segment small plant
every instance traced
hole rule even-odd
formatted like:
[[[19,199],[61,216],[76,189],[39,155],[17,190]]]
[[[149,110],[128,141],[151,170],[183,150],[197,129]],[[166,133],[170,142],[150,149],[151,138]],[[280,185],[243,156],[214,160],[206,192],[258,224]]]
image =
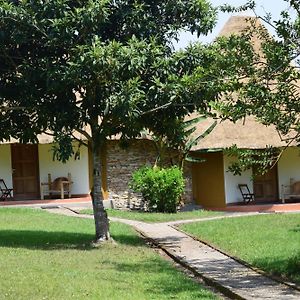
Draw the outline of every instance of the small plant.
[[[130,186],[134,191],[142,193],[144,199],[148,205],[151,211],[172,213],[176,212],[177,207],[179,203],[181,194],[183,193],[184,187],[184,180],[182,172],[178,167],[174,166],[169,168],[149,167],[143,167],[133,173],[132,179],[130,185]]]

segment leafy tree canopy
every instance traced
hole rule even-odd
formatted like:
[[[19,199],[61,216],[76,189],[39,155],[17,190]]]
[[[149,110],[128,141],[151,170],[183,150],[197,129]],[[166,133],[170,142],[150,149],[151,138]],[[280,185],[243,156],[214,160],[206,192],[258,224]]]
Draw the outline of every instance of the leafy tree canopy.
[[[59,145],[55,154],[61,160],[67,159],[71,151],[70,145],[72,134],[76,131],[84,136],[82,143],[88,144],[93,153],[94,175],[93,199],[96,228],[96,241],[107,236],[108,226],[100,196],[101,190],[100,150],[108,137],[119,133],[123,139],[138,136],[142,128],[147,128],[154,133],[164,134],[169,127],[177,124],[177,120],[182,120],[186,114],[196,109],[206,113],[210,101],[217,99],[226,86],[219,78],[227,74],[220,73],[217,63],[234,72],[230,60],[224,60],[220,50],[222,45],[203,46],[199,44],[178,52],[173,51],[172,40],[177,39],[181,29],[198,34],[205,34],[212,29],[216,19],[216,10],[205,0],[176,1],[172,0],[159,1],[97,0],[84,1],[78,0],[51,0],[38,1],[22,0],[16,1],[0,0],[0,124],[1,128],[0,139],[18,138],[22,142],[37,142],[37,134],[51,131]]]
[[[194,71],[196,62],[207,67],[211,59],[204,57],[192,58],[196,51],[203,52],[204,48],[200,49],[192,49],[186,53],[173,54],[171,40],[177,38],[180,30],[188,30],[198,34],[207,33],[215,23],[215,11],[205,0],[183,1],[55,1],[1,1],[0,12],[1,19],[0,24],[0,97],[2,109],[1,128],[10,129],[1,131],[1,139],[7,139],[12,135],[24,142],[36,141],[36,134],[48,130],[61,134],[62,130],[68,134],[74,129],[82,130],[86,124],[101,126],[96,131],[99,139],[121,132],[125,137],[135,136],[139,131],[136,117],[147,111],[162,105],[171,106],[171,102],[179,101],[177,108],[173,107],[172,116],[185,113],[195,107],[194,103],[187,109],[183,102],[187,99],[183,84],[192,86],[190,74]],[[151,114],[143,115],[143,121],[151,122]],[[200,91],[192,91],[198,97]],[[169,110],[164,116],[171,114]]]

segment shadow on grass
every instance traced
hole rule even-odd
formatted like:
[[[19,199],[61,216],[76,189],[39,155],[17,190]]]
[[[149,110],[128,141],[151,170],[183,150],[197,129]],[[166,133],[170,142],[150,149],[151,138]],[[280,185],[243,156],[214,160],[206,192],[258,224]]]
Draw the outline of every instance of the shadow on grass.
[[[0,247],[24,248],[31,249],[52,250],[67,249],[86,250],[90,250],[94,249],[91,244],[92,240],[94,239],[94,235],[85,233],[68,232],[54,231],[44,231],[22,230],[0,230]],[[143,246],[144,242],[137,236],[131,235],[127,235],[117,234],[112,236],[116,242],[121,244],[135,246]]]
[[[201,289],[204,287],[201,284],[191,281],[186,275],[179,272],[166,261],[159,258],[147,258],[147,260],[140,260],[136,263],[133,259],[132,262],[117,262],[114,260],[107,260],[103,262],[109,266],[113,266],[113,268],[125,275],[118,277],[118,282],[124,282],[124,287],[128,288],[126,284],[129,276],[137,277],[141,281],[140,284],[145,285],[145,289],[149,295],[155,295],[155,299],[159,299],[162,295],[166,296],[170,299],[177,298],[175,299],[180,299],[181,293],[186,294],[188,290],[188,296],[192,299],[215,299],[215,297],[205,289]],[[144,275],[148,273],[148,277]],[[200,284],[202,288],[198,288]]]
[[[298,225],[293,229],[291,230],[294,232],[300,232],[300,225]]]
[[[146,247],[145,241],[140,237],[136,235],[130,235],[113,233],[112,236],[113,239],[118,243],[125,245],[135,246]]]
[[[269,257],[257,259],[253,262],[254,265],[260,268],[265,270],[269,273],[273,275],[281,277],[286,280],[291,280],[297,284],[299,287],[300,285],[300,252],[297,253],[297,254],[286,259],[279,259],[275,257]]]
[[[90,243],[94,237],[93,235],[81,233],[64,232],[60,232],[21,230],[0,230],[0,247],[26,248],[31,249],[53,250],[62,249],[92,249]]]

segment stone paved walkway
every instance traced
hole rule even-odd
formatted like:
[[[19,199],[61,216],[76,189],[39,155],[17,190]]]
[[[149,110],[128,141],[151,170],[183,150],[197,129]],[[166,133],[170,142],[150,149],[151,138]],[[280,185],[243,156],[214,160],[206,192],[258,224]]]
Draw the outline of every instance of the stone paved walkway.
[[[125,223],[134,227],[146,237],[150,238],[155,244],[162,248],[174,258],[196,272],[203,278],[215,286],[220,288],[233,298],[238,299],[300,299],[300,292],[284,284],[279,283],[248,268],[229,257],[177,230],[172,225],[177,222],[160,223],[152,224],[137,221],[114,218],[110,217],[111,220]],[[54,213],[57,213],[85,218],[92,218],[92,216],[83,215],[79,215],[67,209],[60,208],[48,210]]]

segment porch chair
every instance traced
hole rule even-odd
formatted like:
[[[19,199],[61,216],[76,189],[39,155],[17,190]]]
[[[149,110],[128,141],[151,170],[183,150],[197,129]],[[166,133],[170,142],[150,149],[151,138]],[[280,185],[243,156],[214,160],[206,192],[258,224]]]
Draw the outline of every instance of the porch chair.
[[[48,182],[41,183],[40,185],[41,189],[40,188],[41,194],[41,199],[44,200],[45,192],[47,192],[48,192],[49,197],[51,198],[53,194],[60,194],[60,199],[64,199],[65,193],[70,198],[71,198],[71,194],[72,186],[73,183],[71,179],[71,173],[68,173],[68,177],[59,177],[52,181],[51,176],[51,174],[48,174]],[[46,187],[46,191],[45,191],[45,187]]]
[[[13,198],[12,193],[13,189],[9,188],[7,188],[7,186],[4,180],[5,179],[0,179],[0,193],[1,191],[0,200],[6,201],[4,200],[12,200]]]
[[[247,204],[254,201],[254,193],[251,193],[247,184],[238,184],[238,186],[243,198],[243,201]]]

